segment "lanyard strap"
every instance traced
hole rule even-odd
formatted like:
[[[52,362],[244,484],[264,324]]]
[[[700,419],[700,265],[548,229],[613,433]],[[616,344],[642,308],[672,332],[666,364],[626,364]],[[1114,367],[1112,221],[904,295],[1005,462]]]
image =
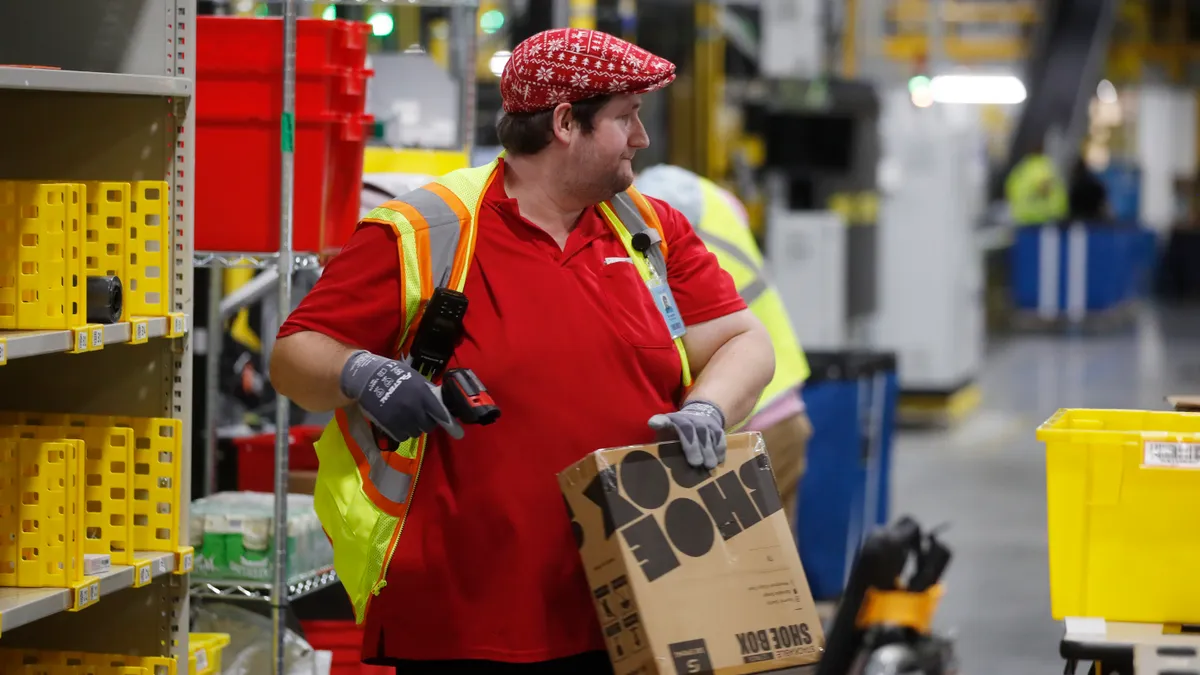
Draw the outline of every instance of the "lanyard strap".
[[[615,214],[608,203],[601,203],[600,207],[610,228],[621,242],[646,286],[648,293],[658,283],[667,283],[667,277],[665,261],[660,249],[656,244],[647,252],[640,252],[635,249],[632,242],[632,235],[626,226]],[[674,341],[681,360],[682,379],[684,387],[690,387],[693,381],[690,367],[682,337],[677,337]]]

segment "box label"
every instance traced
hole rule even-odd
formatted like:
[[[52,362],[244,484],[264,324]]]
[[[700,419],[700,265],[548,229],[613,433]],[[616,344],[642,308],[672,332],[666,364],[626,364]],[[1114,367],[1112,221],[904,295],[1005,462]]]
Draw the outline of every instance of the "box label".
[[[135,344],[139,344],[147,342],[149,337],[149,331],[148,322],[144,319],[136,319],[131,319],[131,343]]]
[[[1144,458],[1143,462],[1145,466],[1191,469],[1200,469],[1200,443],[1145,442],[1144,447]]]
[[[783,510],[766,455],[753,456],[735,469],[712,478],[708,471],[690,467],[677,444],[664,444],[660,458],[646,451],[633,451],[624,456],[619,464],[599,471],[582,493],[593,504],[601,510],[606,540],[618,532],[635,557],[647,581],[654,582],[681,566],[681,556],[700,559],[713,550],[718,535],[727,542],[779,510]],[[681,497],[668,501],[672,482],[685,489],[694,491],[699,498]],[[583,547],[586,534],[576,525],[574,529],[579,547]]]
[[[739,633],[736,636],[744,664],[809,655],[814,651],[812,633],[807,623],[799,623]]]
[[[677,673],[692,675],[711,675],[713,671],[712,662],[704,640],[700,639],[671,644],[669,648]]]

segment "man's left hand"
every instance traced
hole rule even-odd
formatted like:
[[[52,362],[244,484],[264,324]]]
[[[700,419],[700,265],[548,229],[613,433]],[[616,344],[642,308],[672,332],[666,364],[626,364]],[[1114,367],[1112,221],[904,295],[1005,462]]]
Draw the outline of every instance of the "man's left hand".
[[[725,461],[726,454],[725,421],[724,414],[717,406],[706,401],[695,400],[687,403],[681,410],[673,413],[655,415],[649,419],[649,426],[658,431],[673,434],[680,440],[685,457],[691,466],[713,469]]]

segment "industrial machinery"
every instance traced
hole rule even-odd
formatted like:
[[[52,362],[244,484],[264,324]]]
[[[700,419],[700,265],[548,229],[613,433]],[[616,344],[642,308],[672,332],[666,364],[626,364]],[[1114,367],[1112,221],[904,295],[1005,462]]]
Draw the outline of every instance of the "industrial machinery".
[[[980,368],[984,341],[983,264],[976,233],[985,208],[987,170],[985,162],[985,140],[980,127],[978,107],[946,105],[916,108],[907,89],[895,87],[882,91],[880,186],[880,307],[874,346],[898,353],[900,385],[903,395],[951,396],[971,386]]]
[[[794,321],[799,338],[807,348],[832,349],[869,345],[878,302],[877,250],[878,244],[876,177],[880,143],[878,128],[879,104],[872,84],[838,80],[776,80],[767,82],[768,93],[760,103],[749,106],[747,131],[762,136],[766,150],[764,172],[767,197],[766,242],[765,253],[773,278]]]

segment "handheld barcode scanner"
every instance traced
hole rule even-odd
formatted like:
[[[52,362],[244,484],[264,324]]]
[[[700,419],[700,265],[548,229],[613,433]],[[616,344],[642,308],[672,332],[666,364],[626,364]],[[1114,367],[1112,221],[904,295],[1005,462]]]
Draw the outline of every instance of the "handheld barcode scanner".
[[[468,302],[464,294],[447,288],[437,288],[431,296],[420,322],[410,350],[411,366],[420,374],[431,379],[444,371],[463,336],[463,322]],[[463,424],[489,425],[500,417],[500,410],[478,377],[470,369],[458,368],[443,372],[440,395],[449,412]]]
[[[437,288],[432,294],[420,321],[410,351],[411,367],[421,375],[431,380],[444,371],[463,336],[463,321],[467,307],[467,297],[463,294],[447,288]],[[437,391],[448,410],[462,425],[488,425],[500,418],[500,410],[480,380],[470,369],[456,368],[445,372]],[[380,430],[373,427],[376,442],[382,450],[393,451],[399,446]]]

